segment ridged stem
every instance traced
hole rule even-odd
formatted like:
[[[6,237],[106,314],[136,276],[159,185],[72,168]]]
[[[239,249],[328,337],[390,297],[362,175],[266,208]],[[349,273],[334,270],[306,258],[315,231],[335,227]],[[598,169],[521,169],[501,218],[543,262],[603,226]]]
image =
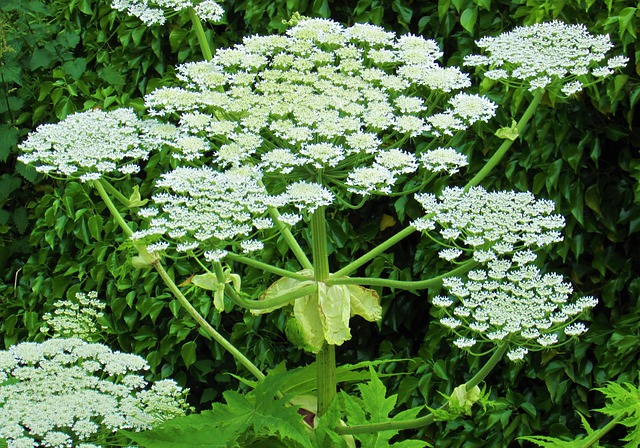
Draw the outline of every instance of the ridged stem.
[[[337,394],[336,375],[335,346],[330,344],[325,344],[324,346],[316,356],[317,380],[317,415],[322,417]],[[327,239],[325,211],[325,207],[320,207],[312,213],[311,218],[312,250],[313,258],[314,278],[318,283],[326,281],[329,277],[329,269]]]
[[[194,8],[188,8],[189,16],[194,28],[201,50],[203,56],[205,60],[210,61],[213,57],[212,52],[201,22],[200,19],[195,12]]]

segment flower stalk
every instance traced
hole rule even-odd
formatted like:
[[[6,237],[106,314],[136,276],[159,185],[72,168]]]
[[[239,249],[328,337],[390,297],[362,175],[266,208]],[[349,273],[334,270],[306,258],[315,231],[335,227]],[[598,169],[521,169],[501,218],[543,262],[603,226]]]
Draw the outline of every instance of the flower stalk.
[[[217,342],[233,356],[258,379],[262,379],[266,376],[243,354],[210,325],[206,320],[193,306],[183,294],[161,264],[159,259],[155,258],[151,264],[163,280],[165,284],[171,291],[179,302],[205,333]],[[104,186],[109,183],[103,179],[92,182],[113,217],[129,238],[133,233],[113,203]],[[137,247],[143,257],[149,255],[145,247]]]
[[[206,61],[210,61],[213,57],[211,49],[203,27],[200,19],[192,6],[188,10],[189,16],[191,21],[199,43],[201,50],[203,56]]]
[[[487,161],[483,167],[465,186],[465,191],[469,191],[470,188],[478,185],[491,171],[501,160],[512,145],[515,139],[506,138],[501,145],[491,158]],[[521,134],[536,110],[545,92],[545,89],[538,89],[532,99],[516,126],[517,134]]]

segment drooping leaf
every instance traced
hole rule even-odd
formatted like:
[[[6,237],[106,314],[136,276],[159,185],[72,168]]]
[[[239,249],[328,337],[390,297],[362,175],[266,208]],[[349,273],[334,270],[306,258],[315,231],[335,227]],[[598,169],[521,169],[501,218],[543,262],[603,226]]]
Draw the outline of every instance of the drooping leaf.
[[[321,322],[321,318],[316,295],[309,296],[305,296],[295,301],[294,306],[294,316],[300,326],[298,328],[306,344],[306,348],[315,354],[320,351],[325,343],[324,330]]]
[[[346,285],[347,288],[350,294],[350,300],[351,316],[358,315],[371,322],[377,321],[381,319],[382,311],[378,294],[375,290],[362,287],[358,285]]]
[[[320,312],[319,314],[321,321],[325,339],[328,344],[336,345],[340,345],[351,338],[349,326],[350,310],[350,295],[348,289],[343,285],[337,285],[329,287],[323,284],[319,284],[318,290],[317,301]]]

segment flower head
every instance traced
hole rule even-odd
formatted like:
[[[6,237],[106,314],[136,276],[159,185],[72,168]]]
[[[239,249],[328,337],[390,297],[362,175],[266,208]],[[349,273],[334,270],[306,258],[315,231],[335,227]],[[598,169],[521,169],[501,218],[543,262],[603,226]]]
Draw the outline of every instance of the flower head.
[[[90,342],[98,339],[99,330],[105,328],[96,321],[103,316],[103,311],[106,305],[104,301],[99,300],[96,292],[92,291],[87,294],[80,292],[75,294],[74,299],[63,300],[59,300],[54,303],[55,310],[51,313],[46,313],[43,317],[45,324],[40,330],[46,334],[51,334],[52,337],[76,337]]]
[[[458,244],[467,246],[466,251],[470,253],[477,262],[485,263],[512,252],[514,261],[521,264],[532,260],[531,253],[527,248],[542,247],[555,242],[562,241],[562,237],[558,230],[564,227],[564,217],[552,214],[555,205],[552,201],[536,199],[532,193],[507,191],[488,192],[481,187],[473,187],[469,191],[456,187],[446,187],[439,198],[431,194],[417,194],[416,198],[426,212],[426,216],[417,219],[413,224],[418,228],[428,230],[439,227],[441,236],[446,240],[461,240]]]
[[[112,0],[111,6],[118,11],[125,11],[130,15],[137,17],[148,26],[157,24],[162,25],[166,22],[165,10],[172,11],[180,11],[189,8],[193,8],[196,14],[200,19],[213,22],[219,21],[224,13],[223,9],[218,3],[211,0],[196,1],[188,0]]]
[[[155,131],[158,126],[174,128],[169,125],[163,125],[153,120],[140,121],[132,109],[119,109],[109,112],[94,110],[72,114],[59,123],[40,125],[19,147],[23,153],[18,159],[24,163],[33,164],[38,172],[54,173],[80,179],[84,181],[96,179],[104,175],[115,176],[137,172],[139,168],[136,161],[146,159],[151,151],[159,149],[165,141]]]
[[[77,338],[54,338],[41,343],[24,342],[0,352],[0,401],[2,408],[0,415],[0,438],[5,439],[9,446],[44,446],[59,447],[91,445],[92,438],[99,432],[114,432],[119,429],[144,430],[163,421],[183,414],[189,408],[185,400],[186,390],[182,390],[175,382],[167,379],[151,385],[139,374],[149,368],[146,361],[139,356],[115,352],[101,344],[89,343]]]
[[[321,170],[323,186],[333,191],[344,189],[364,195],[390,191],[404,174],[415,172],[419,166],[414,155],[400,147],[399,142],[418,136],[446,138],[480,120],[486,120],[495,114],[495,104],[483,97],[458,93],[470,85],[469,77],[456,68],[442,68],[437,61],[443,55],[435,42],[411,35],[397,37],[377,26],[358,24],[347,28],[336,22],[324,19],[304,19],[280,36],[247,36],[240,45],[217,51],[212,61],[184,64],[178,68],[178,77],[185,85],[181,88],[162,88],[145,97],[150,114],[169,118],[179,114],[178,130],[183,142],[186,135],[193,136],[187,152],[193,160],[198,158],[198,145],[203,156],[212,158],[213,164],[220,170],[246,165],[258,167],[263,173],[262,181],[269,192],[286,190],[284,183],[299,183],[300,179],[312,181],[308,173]],[[431,103],[425,104],[425,91]]]
[[[596,305],[597,301],[579,299],[571,301],[570,296],[572,289],[571,284],[563,281],[562,277],[555,273],[543,274],[533,265],[516,266],[507,260],[495,260],[488,268],[470,271],[466,280],[456,277],[445,278],[443,284],[449,294],[448,298],[439,296],[433,299],[433,305],[444,310],[444,315],[439,322],[444,326],[455,330],[458,338],[453,344],[461,348],[468,348],[473,345],[469,341],[487,342],[502,341],[514,344],[519,347],[509,352],[508,357],[513,360],[521,359],[528,352],[527,348],[544,348],[558,343],[560,334],[575,336],[582,334],[587,330],[583,323],[570,323],[572,317]]]
[[[608,35],[591,35],[584,25],[568,25],[558,21],[519,27],[495,37],[485,37],[477,41],[477,45],[484,50],[485,55],[470,55],[465,58],[465,65],[487,67],[486,77],[502,80],[526,86],[531,90],[545,87],[549,84],[557,82],[561,85],[572,83],[564,91],[568,96],[582,89],[583,75],[606,76],[614,72],[610,69],[626,65],[628,59],[617,55],[606,61],[606,53],[613,47]]]

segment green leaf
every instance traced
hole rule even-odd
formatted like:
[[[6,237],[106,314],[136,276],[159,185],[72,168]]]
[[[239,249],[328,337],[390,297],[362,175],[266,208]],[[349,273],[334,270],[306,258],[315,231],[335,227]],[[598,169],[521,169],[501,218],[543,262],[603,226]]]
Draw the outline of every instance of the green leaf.
[[[473,0],[474,3],[487,11],[491,11],[491,0]]]
[[[116,86],[116,87],[125,85],[126,81],[124,77],[121,72],[112,66],[108,65],[99,70],[98,75],[106,82],[112,86]]]
[[[215,424],[215,419],[212,411],[205,411],[200,414],[196,414],[175,418],[152,430],[140,432],[119,431],[140,446],[150,448],[226,448],[228,440],[233,440],[236,432],[234,427],[220,427]]]
[[[451,0],[438,0],[438,13],[439,21],[442,21],[444,18],[448,13],[451,4]]]
[[[56,40],[59,44],[68,49],[73,49],[77,46],[80,41],[80,37],[77,33],[70,31],[63,31],[56,36]]]
[[[26,207],[18,207],[14,212],[13,219],[16,229],[19,233],[23,234],[26,230],[28,226],[28,213]]]
[[[65,62],[62,66],[64,72],[70,76],[75,80],[79,79],[85,71],[87,66],[87,62],[85,58],[77,58],[73,60]]]
[[[21,184],[21,180],[19,177],[15,177],[8,174],[3,174],[0,178],[0,204],[8,199],[12,192],[19,188]]]
[[[129,203],[129,207],[141,207],[147,204],[148,200],[148,199],[141,200],[141,196],[139,190],[139,185],[134,185],[132,193],[128,199]]]
[[[194,364],[197,360],[196,349],[196,345],[195,341],[190,341],[182,345],[181,352],[181,356],[186,366],[188,367]]]
[[[422,408],[418,407],[406,410],[393,417],[389,416],[395,406],[397,399],[397,395],[386,397],[386,388],[372,367],[370,371],[371,379],[369,383],[358,385],[363,402],[357,402],[354,398],[342,391],[341,396],[345,404],[348,425],[364,425],[372,423],[382,423],[396,420],[401,421],[414,419]],[[369,448],[401,447],[405,448],[424,447],[428,445],[426,442],[417,440],[407,440],[390,445],[390,439],[397,434],[399,430],[390,430],[358,435],[354,437],[361,442],[361,446]]]
[[[472,7],[464,10],[460,17],[460,23],[465,30],[472,34],[473,34],[475,27],[477,19],[477,7]]]
[[[36,48],[31,57],[29,66],[32,71],[36,70],[39,68],[50,68],[55,58],[55,55],[56,54],[45,48]]]
[[[0,161],[5,162],[10,154],[10,150],[17,145],[18,139],[18,129],[14,127],[10,127],[4,124],[0,126]]]

